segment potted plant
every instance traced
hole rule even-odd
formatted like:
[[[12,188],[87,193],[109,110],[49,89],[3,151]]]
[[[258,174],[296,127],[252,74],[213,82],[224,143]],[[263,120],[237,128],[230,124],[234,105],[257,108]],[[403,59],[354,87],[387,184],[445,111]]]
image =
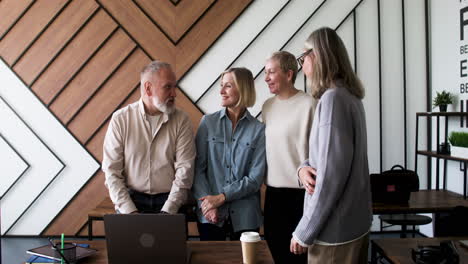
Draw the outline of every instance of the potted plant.
[[[464,158],[468,158],[468,133],[466,132],[454,132],[456,131],[452,132],[451,133],[449,137],[449,141],[452,145],[451,151],[451,155],[457,157]]]
[[[453,103],[453,96],[451,93],[444,90],[441,92],[436,92],[436,96],[433,101],[434,108],[438,106],[439,106],[440,112],[446,112],[447,110],[447,105]]]

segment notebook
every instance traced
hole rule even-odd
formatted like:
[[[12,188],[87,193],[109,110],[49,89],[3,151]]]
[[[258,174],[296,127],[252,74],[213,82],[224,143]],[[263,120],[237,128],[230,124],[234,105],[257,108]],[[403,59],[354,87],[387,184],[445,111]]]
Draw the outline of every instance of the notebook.
[[[187,250],[185,228],[185,215],[181,214],[113,214],[104,216],[104,220],[109,264],[118,264],[137,263],[141,264],[166,263],[183,264],[188,263],[190,259],[190,255]]]
[[[54,249],[50,245],[41,246],[41,247],[30,249],[25,252],[33,255],[25,263],[54,263],[54,261],[60,262],[60,258],[57,257]],[[89,244],[76,244],[76,259],[79,260],[88,256],[94,255],[98,251],[95,249],[89,248]]]

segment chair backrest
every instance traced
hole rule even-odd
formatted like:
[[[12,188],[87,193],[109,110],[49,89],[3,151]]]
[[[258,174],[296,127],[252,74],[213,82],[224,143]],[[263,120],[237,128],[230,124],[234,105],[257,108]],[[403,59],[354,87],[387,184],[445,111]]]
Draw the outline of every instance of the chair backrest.
[[[437,214],[435,218],[434,231],[434,236],[438,237],[447,236],[468,236],[468,207],[461,206],[457,206],[449,213],[441,213]]]

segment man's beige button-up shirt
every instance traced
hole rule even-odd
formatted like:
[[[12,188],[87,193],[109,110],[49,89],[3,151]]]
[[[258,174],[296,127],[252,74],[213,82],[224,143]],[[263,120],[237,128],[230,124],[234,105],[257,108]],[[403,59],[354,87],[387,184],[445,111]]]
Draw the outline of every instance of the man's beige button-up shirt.
[[[113,115],[108,128],[103,147],[103,161],[102,168],[105,174],[105,185],[109,189],[110,197],[118,211],[122,213],[129,213],[138,210],[129,195],[128,188],[140,192],[148,194],[169,193],[169,196],[162,209],[169,213],[176,213],[186,200],[193,181],[194,161],[196,154],[192,127],[189,119],[186,114],[176,108],[170,115],[163,113],[156,129],[156,133],[152,134],[150,124],[147,119],[142,99],[117,111]]]

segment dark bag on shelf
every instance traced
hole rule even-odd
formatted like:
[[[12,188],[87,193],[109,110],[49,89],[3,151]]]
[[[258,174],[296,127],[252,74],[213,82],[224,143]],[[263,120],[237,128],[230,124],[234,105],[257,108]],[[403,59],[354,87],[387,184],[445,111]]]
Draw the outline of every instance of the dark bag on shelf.
[[[372,195],[372,199],[374,203],[403,204],[407,204],[410,197],[410,192],[415,191],[419,191],[419,179],[417,174],[413,171],[405,169],[400,165],[395,165],[390,170],[382,172],[381,174],[371,174],[370,179]]]

